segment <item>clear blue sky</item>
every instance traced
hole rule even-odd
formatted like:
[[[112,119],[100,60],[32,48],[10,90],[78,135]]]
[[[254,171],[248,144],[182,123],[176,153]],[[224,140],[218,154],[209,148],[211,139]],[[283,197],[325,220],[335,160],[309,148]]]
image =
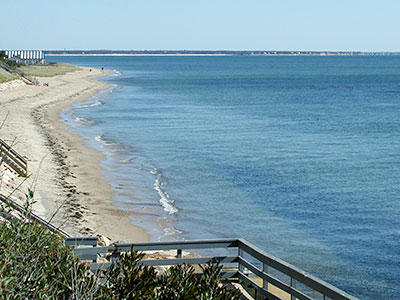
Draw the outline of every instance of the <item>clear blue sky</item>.
[[[49,1],[3,0],[0,5],[1,17],[0,49],[121,49],[150,50],[161,49],[236,50],[325,50],[362,51],[400,51],[400,0],[302,0],[249,0],[245,1],[225,0],[157,0],[87,0]]]

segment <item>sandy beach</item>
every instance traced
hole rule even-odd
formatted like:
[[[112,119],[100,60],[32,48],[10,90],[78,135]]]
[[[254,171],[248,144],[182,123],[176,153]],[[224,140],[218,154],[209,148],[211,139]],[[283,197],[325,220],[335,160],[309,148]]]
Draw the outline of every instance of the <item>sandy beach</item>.
[[[34,209],[38,214],[47,219],[53,218],[53,222],[58,225],[62,225],[65,230],[72,235],[89,235],[100,234],[114,241],[147,241],[149,237],[145,230],[132,224],[130,220],[132,213],[119,210],[112,204],[114,190],[104,178],[100,164],[105,158],[103,154],[85,145],[85,140],[78,135],[70,132],[67,125],[60,121],[60,112],[74,103],[88,100],[92,96],[100,90],[110,88],[107,84],[92,79],[106,75],[101,70],[82,68],[81,70],[53,77],[39,78],[40,86],[32,86],[15,83],[4,89],[0,89],[0,124],[4,122],[0,130],[0,138],[4,140],[23,156],[27,158],[30,176],[25,180],[21,178],[17,179],[21,185],[20,190],[25,194],[29,188],[34,190],[35,200]],[[47,82],[48,86],[42,84]]]

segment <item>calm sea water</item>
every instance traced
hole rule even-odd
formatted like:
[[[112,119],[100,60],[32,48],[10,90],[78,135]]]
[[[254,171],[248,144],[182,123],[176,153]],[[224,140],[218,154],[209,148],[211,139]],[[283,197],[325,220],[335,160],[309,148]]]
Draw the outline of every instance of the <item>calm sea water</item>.
[[[362,299],[397,299],[400,292],[400,146],[400,57],[50,57],[55,61],[114,70],[105,80],[113,85],[112,89],[101,93],[86,103],[77,105],[61,117],[88,140],[88,144],[106,153],[105,175],[117,192],[114,200],[118,207],[142,213],[131,221],[148,229],[153,240],[244,237],[266,251],[312,273]]]

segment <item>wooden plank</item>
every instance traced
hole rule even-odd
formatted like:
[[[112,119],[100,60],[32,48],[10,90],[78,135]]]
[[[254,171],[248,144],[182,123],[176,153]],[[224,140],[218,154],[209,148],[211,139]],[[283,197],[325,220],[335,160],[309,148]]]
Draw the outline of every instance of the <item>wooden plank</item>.
[[[143,264],[151,266],[167,266],[181,264],[206,264],[211,261],[216,263],[217,262],[222,263],[220,264],[237,262],[237,257],[229,257],[225,256],[223,257],[216,257],[194,258],[187,258],[165,259],[160,259],[150,260],[144,259],[139,262]]]
[[[238,272],[236,271],[221,271],[220,273],[220,277],[225,279],[236,278],[238,277]]]
[[[13,154],[20,160],[24,163],[27,164],[27,161],[19,154],[10,146],[4,141],[1,138],[0,140],[0,146],[4,148]]]
[[[79,256],[83,255],[96,254],[94,255],[101,254],[105,254],[114,252],[114,250],[119,250],[114,247],[111,246],[107,247],[97,247],[79,248],[74,248],[73,251],[75,254]],[[117,252],[122,252],[120,251],[119,251]]]
[[[16,164],[14,160],[10,159],[11,158],[7,156],[3,156],[3,162],[5,163],[11,168],[19,175],[23,177],[27,177],[27,171],[23,168]]]
[[[79,246],[83,245],[92,246],[97,246],[98,238],[99,237],[69,237],[65,239],[65,244],[69,246]]]
[[[79,255],[79,258],[82,260],[87,260],[96,261],[97,259],[97,254],[83,254]]]
[[[0,139],[0,154],[3,158],[3,161],[7,164],[13,169],[21,176],[26,177],[28,176],[27,165],[27,161],[20,155],[10,146],[7,143]]]
[[[90,270],[94,273],[96,273],[101,270],[106,270],[113,264],[110,262],[106,262],[108,263],[91,263],[90,266]]]
[[[7,143],[0,139],[0,141],[1,147],[5,149],[11,153],[18,159],[22,162],[22,163],[27,164],[27,161],[19,154],[10,146]]]
[[[222,248],[226,248],[237,247],[237,239],[218,239],[214,240],[199,240],[187,241],[155,242],[150,242],[128,243],[115,243],[114,245],[124,251],[130,251],[132,247],[136,251],[164,250],[175,250],[180,249],[184,250],[191,249],[201,249]]]

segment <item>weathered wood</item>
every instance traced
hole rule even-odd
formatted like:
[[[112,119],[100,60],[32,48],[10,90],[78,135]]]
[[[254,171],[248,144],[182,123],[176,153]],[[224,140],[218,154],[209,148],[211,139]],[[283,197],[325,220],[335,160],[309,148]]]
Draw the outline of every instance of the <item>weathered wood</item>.
[[[16,202],[5,196],[1,194],[0,195],[0,201],[8,205],[12,208],[25,215],[32,221],[36,222],[46,227],[50,231],[58,234],[65,238],[71,237],[70,236],[67,232],[45,220],[32,212],[27,212],[24,207],[20,205]]]
[[[168,266],[180,264],[206,264],[211,261],[217,263],[217,262],[222,264],[225,263],[230,263],[237,262],[237,257],[206,257],[202,258],[187,258],[165,259],[156,259],[152,260],[144,259],[139,262],[143,264],[151,266]]]
[[[110,253],[116,257],[122,252],[134,250],[140,251],[155,250],[161,251],[166,250],[175,250],[179,252],[180,249],[204,249],[227,248],[237,248],[237,256],[208,257],[194,258],[181,258],[177,254],[177,258],[159,259],[145,259],[140,262],[146,265],[159,266],[166,266],[185,263],[196,264],[204,264],[211,260],[217,261],[223,264],[237,263],[236,269],[229,272],[224,272],[224,278],[229,275],[237,277],[243,282],[249,284],[256,290],[257,294],[269,299],[282,299],[268,291],[268,284],[259,285],[250,279],[242,270],[247,269],[267,283],[285,292],[293,298],[301,300],[312,300],[312,297],[303,293],[295,287],[283,282],[271,274],[264,271],[271,267],[282,273],[288,275],[292,282],[295,280],[331,299],[346,300],[355,300],[357,299],[323,281],[287,263],[264,252],[255,246],[242,239],[219,239],[217,240],[205,240],[160,242],[128,243],[117,243],[107,247],[75,248],[74,252],[81,257],[92,258],[97,255]],[[248,254],[261,263],[264,270],[262,270],[244,258],[244,254]],[[112,263],[102,263],[100,264],[92,264],[92,270],[107,269]]]
[[[257,259],[261,262],[265,263],[279,271],[298,281],[316,291],[330,298],[337,300],[354,300],[358,299],[354,297],[318,278],[309,274],[286,262],[266,253],[257,247],[246,241],[242,239],[239,239],[239,247],[252,256]]]
[[[10,146],[4,141],[0,139],[0,155],[3,159],[4,163],[8,165],[16,172],[21,176],[23,177],[27,177],[28,175],[28,168],[27,161],[20,155]]]
[[[78,246],[97,246],[98,239],[97,235],[96,237],[70,237],[66,238],[65,243],[66,245],[71,246],[77,247]]]
[[[220,248],[224,248],[237,247],[238,243],[238,239],[217,239],[213,240],[197,240],[187,241],[155,242],[149,242],[127,243],[114,243],[115,247],[122,249],[122,251],[130,251],[132,248],[136,251],[162,250],[175,250],[179,249],[183,250],[194,249],[203,249]]]

